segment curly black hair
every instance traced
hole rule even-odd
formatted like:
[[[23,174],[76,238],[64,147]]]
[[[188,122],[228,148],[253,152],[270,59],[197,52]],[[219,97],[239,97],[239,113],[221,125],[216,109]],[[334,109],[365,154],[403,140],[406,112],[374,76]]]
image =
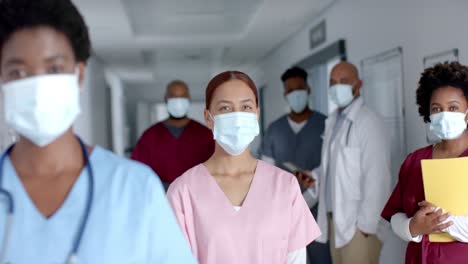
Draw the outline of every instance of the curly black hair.
[[[298,77],[305,79],[303,80],[306,81],[307,81],[308,74],[307,73],[305,70],[299,67],[292,67],[285,71],[281,77],[282,83],[291,78]]]
[[[91,46],[88,29],[82,16],[74,4],[69,0],[0,0],[0,52],[7,41],[14,33],[22,29],[44,26],[51,27],[59,32],[65,34],[73,48],[75,59],[79,62],[86,62],[90,56],[91,50]]]
[[[449,86],[461,89],[468,101],[468,67],[456,62],[446,62],[444,63],[439,63],[432,67],[427,69],[422,73],[416,93],[416,99],[420,114],[424,119],[425,122],[430,122],[430,102],[433,92],[438,89],[444,87]]]

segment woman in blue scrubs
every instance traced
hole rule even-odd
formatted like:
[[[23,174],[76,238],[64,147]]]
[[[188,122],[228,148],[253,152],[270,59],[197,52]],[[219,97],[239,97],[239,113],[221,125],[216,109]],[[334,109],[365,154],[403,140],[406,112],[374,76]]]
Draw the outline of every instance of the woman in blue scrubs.
[[[13,216],[12,224],[8,226],[6,214],[0,215],[0,263],[128,263],[189,264],[196,263],[176,222],[158,178],[148,167],[119,157],[102,148],[86,146],[75,136],[71,127],[80,111],[79,97],[87,60],[90,55],[90,42],[86,25],[75,6],[68,0],[0,0],[0,79],[5,100],[5,121],[20,134],[20,140],[4,154],[0,161],[0,202]]]

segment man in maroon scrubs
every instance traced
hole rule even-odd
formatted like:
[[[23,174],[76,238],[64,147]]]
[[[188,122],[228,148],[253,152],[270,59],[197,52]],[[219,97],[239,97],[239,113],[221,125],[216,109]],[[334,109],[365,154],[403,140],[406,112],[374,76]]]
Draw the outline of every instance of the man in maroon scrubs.
[[[190,106],[190,96],[188,87],[183,81],[174,81],[168,84],[165,98],[169,115],[168,119],[154,125],[145,132],[140,139],[134,149],[131,158],[146,164],[151,167],[160,178],[166,189],[175,179],[194,166],[204,162],[214,153],[214,142],[212,132],[205,126],[187,117]]]

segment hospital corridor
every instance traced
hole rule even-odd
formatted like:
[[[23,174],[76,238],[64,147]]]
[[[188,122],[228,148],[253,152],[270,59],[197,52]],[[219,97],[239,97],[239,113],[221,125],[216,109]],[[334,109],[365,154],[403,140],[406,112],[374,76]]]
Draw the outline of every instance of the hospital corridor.
[[[0,264],[426,264],[468,264],[468,0],[287,0],[0,0]]]

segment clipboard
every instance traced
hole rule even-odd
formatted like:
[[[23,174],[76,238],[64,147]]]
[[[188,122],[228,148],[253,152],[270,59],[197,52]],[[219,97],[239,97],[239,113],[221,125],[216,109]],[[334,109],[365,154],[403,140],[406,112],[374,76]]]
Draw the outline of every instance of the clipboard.
[[[297,171],[302,171],[302,169],[301,169],[297,166],[291,162],[284,162],[283,165],[284,167],[292,173],[293,173]]]
[[[301,168],[300,168],[296,165],[291,162],[285,162],[284,161],[283,166],[292,173],[294,173],[298,171],[307,171],[305,170]],[[310,177],[308,177],[315,181],[316,179],[312,176]]]

